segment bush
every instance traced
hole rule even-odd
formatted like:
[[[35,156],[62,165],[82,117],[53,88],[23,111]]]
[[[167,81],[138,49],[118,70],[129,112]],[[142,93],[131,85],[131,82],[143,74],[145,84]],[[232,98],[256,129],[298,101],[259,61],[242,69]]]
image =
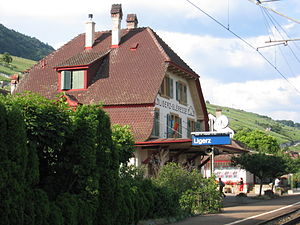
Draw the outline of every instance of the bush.
[[[157,178],[154,179],[155,183],[160,187],[163,187],[169,189],[169,192],[174,193],[179,197],[177,204],[180,205],[182,212],[189,214],[199,214],[211,212],[216,212],[220,210],[221,206],[221,199],[214,178],[203,178],[201,174],[198,171],[194,170],[190,172],[186,170],[179,165],[175,163],[169,163],[163,167],[159,173]]]

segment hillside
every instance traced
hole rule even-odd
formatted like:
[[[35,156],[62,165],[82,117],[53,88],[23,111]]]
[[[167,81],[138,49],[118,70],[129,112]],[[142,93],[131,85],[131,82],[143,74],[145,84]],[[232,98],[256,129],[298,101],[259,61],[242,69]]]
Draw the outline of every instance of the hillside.
[[[15,74],[17,73],[21,73],[32,67],[32,66],[37,62],[32,60],[19,57],[13,56],[12,55],[13,60],[12,63],[11,63],[8,65],[2,62],[0,62],[0,74],[3,73],[9,75]],[[2,55],[3,54],[0,54],[0,59]]]
[[[0,53],[8,52],[11,55],[33,60],[39,60],[53,51],[54,51],[54,48],[49,45],[42,42],[35,38],[27,36],[16,31],[6,28],[4,25],[0,24]]]
[[[300,141],[300,130],[299,128],[287,126],[274,120],[269,117],[261,115],[255,113],[247,112],[243,110],[236,109],[209,104],[206,104],[208,112],[215,115],[216,109],[222,109],[222,114],[227,116],[229,118],[230,124],[229,126],[235,131],[244,128],[256,129],[261,130],[266,132],[277,139],[280,144],[292,142]],[[290,147],[291,150],[300,150],[300,145],[294,147]]]

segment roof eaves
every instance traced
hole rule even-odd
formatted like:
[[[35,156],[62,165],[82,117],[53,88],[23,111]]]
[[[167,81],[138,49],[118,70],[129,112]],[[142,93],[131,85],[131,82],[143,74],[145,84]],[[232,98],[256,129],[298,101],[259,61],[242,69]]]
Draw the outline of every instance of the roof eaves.
[[[186,73],[192,77],[194,80],[195,78],[195,80],[200,78],[200,76],[198,74],[194,73],[191,72],[185,69],[172,61],[166,61],[166,63],[168,63],[180,70]]]

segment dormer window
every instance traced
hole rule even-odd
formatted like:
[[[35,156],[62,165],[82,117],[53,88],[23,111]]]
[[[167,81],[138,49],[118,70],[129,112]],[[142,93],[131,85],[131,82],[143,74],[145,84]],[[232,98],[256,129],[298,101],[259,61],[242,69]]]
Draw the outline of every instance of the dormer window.
[[[73,90],[82,89],[86,88],[86,70],[63,70],[65,71],[61,71],[61,90]]]
[[[96,75],[99,71],[101,65],[106,56],[108,55],[109,51],[103,52],[84,51],[75,55],[63,62],[54,67],[58,73],[58,91],[64,90],[66,91],[71,90],[69,91],[78,90],[83,90],[87,89],[89,84],[91,84],[92,80]]]

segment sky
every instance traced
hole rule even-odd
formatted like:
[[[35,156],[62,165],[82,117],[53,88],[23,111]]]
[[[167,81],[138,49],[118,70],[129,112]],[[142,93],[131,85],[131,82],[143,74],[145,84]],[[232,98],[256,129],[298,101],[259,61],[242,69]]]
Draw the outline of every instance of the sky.
[[[53,0],[45,2],[36,0],[15,0],[13,1],[0,1],[0,23],[9,28],[38,39],[49,44],[57,49],[79,34],[85,32],[85,24],[89,14],[93,14],[97,31],[111,30],[111,24],[110,9],[112,4],[122,4],[123,14],[122,27],[126,27],[126,15],[130,13],[136,13],[139,21],[139,27],[150,27],[192,68],[200,77],[200,81],[205,100],[217,105],[231,107],[268,116],[277,120],[291,120],[300,123],[300,41],[288,41],[286,45],[279,42],[265,43],[268,41],[300,39],[300,0],[282,0],[264,3],[257,5],[251,0],[124,0],[87,0],[83,1]],[[280,16],[269,9],[274,10],[290,18]]]

